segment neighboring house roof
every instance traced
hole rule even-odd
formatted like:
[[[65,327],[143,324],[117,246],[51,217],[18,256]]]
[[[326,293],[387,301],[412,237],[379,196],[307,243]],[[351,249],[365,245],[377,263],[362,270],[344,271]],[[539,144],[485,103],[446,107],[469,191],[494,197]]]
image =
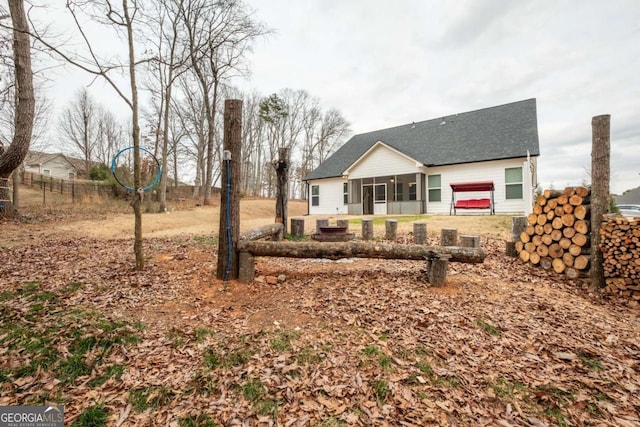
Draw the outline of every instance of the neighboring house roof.
[[[615,195],[616,204],[640,204],[640,187],[638,187],[633,189],[625,191],[622,195]]]
[[[49,162],[59,157],[60,157],[67,161],[71,167],[79,171],[85,171],[85,162],[81,159],[74,158],[67,156],[62,153],[48,153],[32,151],[29,151],[23,163],[28,166],[36,166],[45,165]]]
[[[528,151],[531,156],[539,156],[539,142],[538,138],[536,100],[530,99],[497,106],[441,117],[434,119],[361,134],[354,136],[316,169],[306,176],[304,180],[338,177],[372,147],[378,140],[382,142],[428,167],[525,157]]]

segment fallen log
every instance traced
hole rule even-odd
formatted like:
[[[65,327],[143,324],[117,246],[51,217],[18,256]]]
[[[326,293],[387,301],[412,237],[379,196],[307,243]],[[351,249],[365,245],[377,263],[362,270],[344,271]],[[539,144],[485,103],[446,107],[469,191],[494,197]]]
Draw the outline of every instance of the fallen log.
[[[385,243],[363,242],[281,242],[240,240],[237,245],[238,253],[247,252],[257,256],[304,258],[326,258],[330,259],[349,258],[368,258],[393,259],[424,260],[428,257],[436,255],[451,255],[449,261],[453,262],[476,263],[482,263],[487,255],[482,248],[470,248],[454,246],[445,247],[437,246],[409,245]]]
[[[255,240],[268,237],[274,237],[275,235],[275,240],[281,240],[283,236],[283,232],[284,226],[282,223],[273,223],[261,227],[255,228],[240,235],[240,240]]]

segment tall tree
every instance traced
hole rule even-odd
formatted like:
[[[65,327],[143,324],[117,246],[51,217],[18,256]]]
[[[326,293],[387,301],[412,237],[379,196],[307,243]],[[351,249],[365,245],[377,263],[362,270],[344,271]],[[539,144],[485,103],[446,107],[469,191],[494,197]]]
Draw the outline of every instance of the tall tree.
[[[9,0],[9,7],[13,30],[13,55],[16,90],[15,103],[15,123],[12,143],[5,149],[3,144],[0,150],[0,216],[15,216],[17,212],[10,200],[9,194],[8,179],[12,172],[20,166],[28,151],[32,134],[35,110],[35,101],[31,63],[31,55],[29,31],[23,0]]]
[[[244,74],[245,55],[255,38],[268,32],[263,26],[253,21],[252,16],[240,0],[227,0],[212,3],[208,0],[185,0],[184,7],[185,25],[188,37],[191,68],[200,86],[204,99],[205,114],[207,123],[206,170],[204,178],[204,204],[210,204],[213,179],[214,161],[219,158],[220,146],[216,147],[215,138],[218,98],[221,82],[234,76]]]
[[[87,89],[83,87],[76,93],[75,97],[67,107],[63,110],[61,118],[59,122],[59,129],[63,140],[64,146],[69,148],[75,154],[80,154],[85,164],[85,172],[88,174],[91,169],[92,163],[100,141],[100,126],[99,107],[89,93]]]

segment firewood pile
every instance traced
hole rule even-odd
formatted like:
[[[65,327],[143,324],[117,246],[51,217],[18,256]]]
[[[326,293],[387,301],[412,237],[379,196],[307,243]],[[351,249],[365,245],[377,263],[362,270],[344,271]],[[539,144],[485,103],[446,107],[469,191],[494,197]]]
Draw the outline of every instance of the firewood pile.
[[[640,218],[629,219],[622,216],[608,219],[600,229],[600,249],[603,254],[603,268],[607,293],[631,298],[640,301]]]
[[[545,269],[552,269],[557,273],[562,273],[571,279],[588,276],[588,271],[590,264],[590,188],[581,187],[568,187],[563,190],[546,190],[537,198],[533,211],[527,218],[528,224],[515,245],[516,252],[522,261],[541,266]]]

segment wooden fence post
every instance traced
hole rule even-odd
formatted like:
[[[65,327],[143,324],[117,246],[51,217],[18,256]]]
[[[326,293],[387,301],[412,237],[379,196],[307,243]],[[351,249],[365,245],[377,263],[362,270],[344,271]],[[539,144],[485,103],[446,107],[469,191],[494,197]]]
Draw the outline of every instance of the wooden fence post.
[[[349,220],[347,219],[338,219],[337,222],[337,226],[342,227],[346,227],[346,232],[350,231],[349,230]]]
[[[388,240],[395,242],[395,241],[397,237],[397,231],[398,221],[395,219],[387,219],[385,222],[385,239]]]
[[[507,256],[513,257],[517,257],[518,255],[515,247],[515,243],[520,240],[520,234],[525,231],[528,221],[526,216],[516,216],[511,218],[512,222],[511,227],[511,240],[506,242],[505,248],[505,252]]]
[[[458,238],[457,233],[457,228],[441,228],[441,241],[440,246],[457,246],[457,242]]]
[[[303,237],[304,235],[305,226],[305,222],[304,218],[291,218],[291,233],[293,237]]]
[[[413,225],[414,244],[423,245],[427,243],[427,224],[424,222],[415,222]]]
[[[373,228],[373,220],[371,219],[362,219],[362,236],[363,240],[372,240],[374,235]]]
[[[609,212],[610,187],[610,115],[600,115],[592,118],[592,151],[591,174],[592,181],[591,196],[591,287],[596,288],[605,287],[603,261],[603,255],[599,247],[601,238],[599,232],[603,220],[603,216]]]
[[[329,224],[329,220],[327,219],[316,219],[316,234],[320,234],[320,228],[323,227],[327,227]]]
[[[471,235],[460,235],[460,247],[479,248],[480,246],[480,238],[479,236]]]
[[[224,105],[223,148],[228,153],[223,160],[221,182],[223,183],[221,191],[218,255],[216,274],[218,279],[226,280],[238,278],[238,261],[237,244],[240,233],[239,215],[240,195],[240,178],[242,122],[242,100],[226,99]]]

